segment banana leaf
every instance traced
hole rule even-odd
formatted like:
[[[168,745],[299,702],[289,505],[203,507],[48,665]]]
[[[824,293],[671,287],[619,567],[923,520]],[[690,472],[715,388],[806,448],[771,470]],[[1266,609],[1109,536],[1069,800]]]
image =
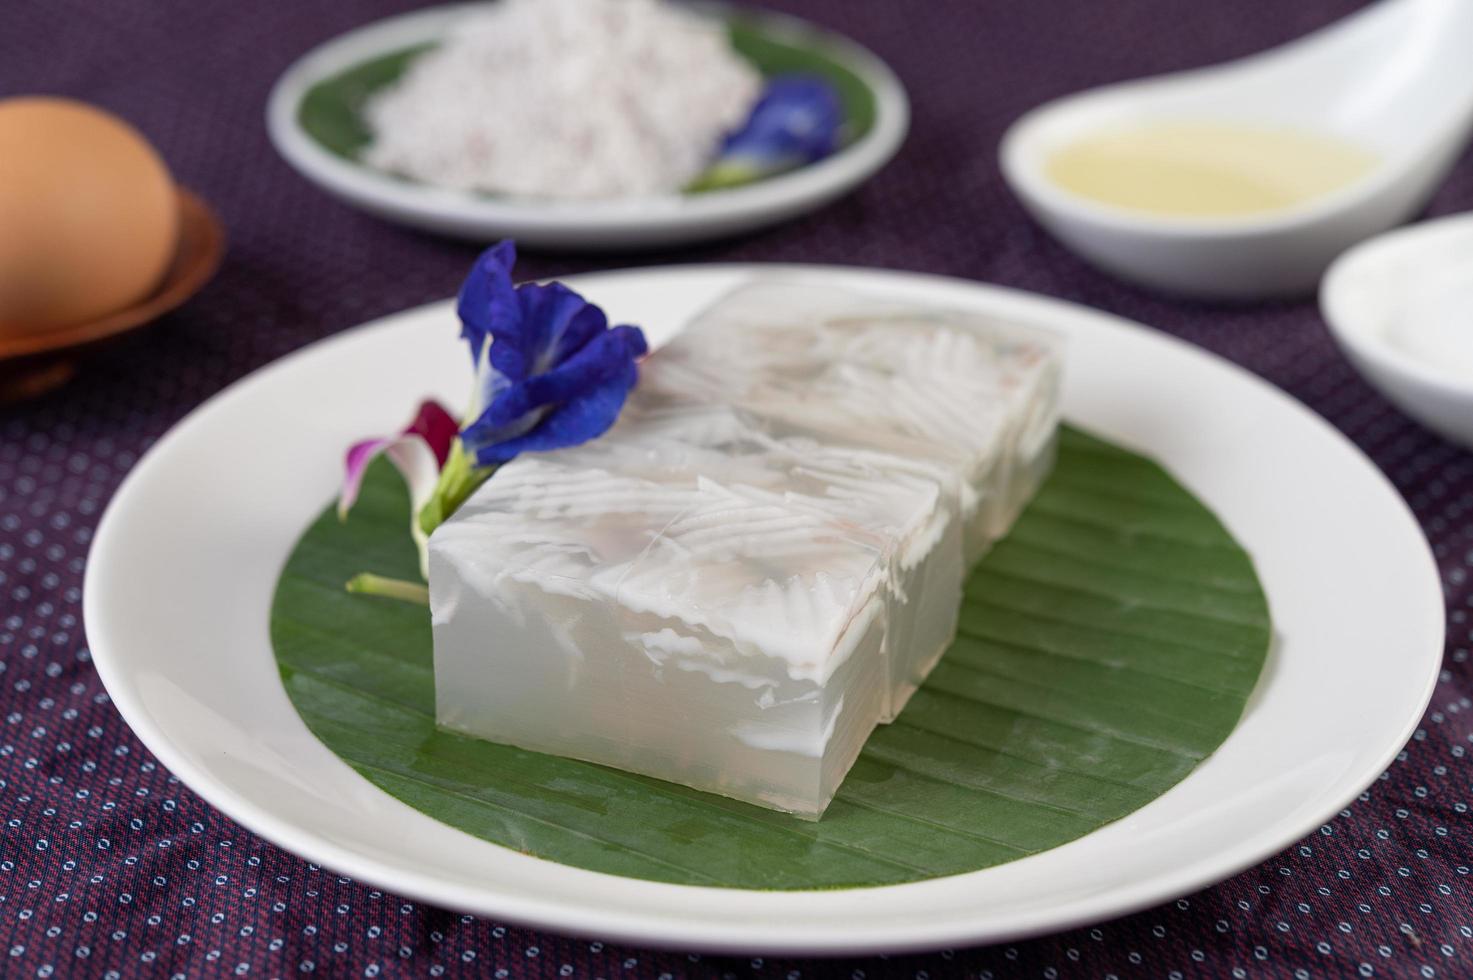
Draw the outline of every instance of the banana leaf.
[[[306,530],[282,573],[272,611],[271,634],[285,690],[312,732],[371,783],[438,820],[495,843],[552,861],[641,879],[752,889],[797,889],[878,886],[978,870],[1064,844],[1142,807],[1180,781],[1231,733],[1261,672],[1272,634],[1267,604],[1249,558],[1210,511],[1153,461],[1066,428],[1056,469],[1009,535],[985,557],[967,581],[959,636],[897,721],[876,730],[825,816],[815,823],[630,773],[485,742],[435,728],[430,617],[423,606],[346,593],[343,582],[363,570],[409,579],[417,575],[416,551],[403,529],[408,496],[391,468],[375,463],[349,521],[340,524],[331,506]]]

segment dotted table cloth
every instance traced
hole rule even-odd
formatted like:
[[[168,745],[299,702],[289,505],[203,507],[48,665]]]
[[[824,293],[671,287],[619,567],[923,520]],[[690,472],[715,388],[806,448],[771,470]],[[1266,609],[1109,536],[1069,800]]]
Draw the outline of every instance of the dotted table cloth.
[[[1133,318],[1227,356],[1280,386],[1331,421],[1370,455],[1408,500],[1431,540],[1443,573],[1450,627],[1444,668],[1428,714],[1397,762],[1349,808],[1287,851],[1224,884],[1125,919],[1012,945],[853,961],[704,957],[539,933],[420,905],[299,860],[216,813],[151,758],[115,711],[90,662],[79,602],[90,537],[109,497],[143,450],[204,399],[239,377],[308,342],[377,316],[453,294],[476,250],[388,226],[331,201],[290,171],[270,149],[261,120],[269,85],[298,54],[343,30],[404,8],[393,0],[254,4],[207,0],[96,4],[78,0],[8,0],[0,20],[0,95],[45,91],[92,100],[132,120],[155,141],[181,181],[214,203],[229,228],[230,250],[218,278],[188,305],[127,342],[95,355],[69,387],[35,402],[0,408],[0,976],[138,976],[855,977],[1473,977],[1473,853],[1468,806],[1473,796],[1473,667],[1468,662],[1473,591],[1473,456],[1417,427],[1366,386],[1337,352],[1312,301],[1226,308],[1169,300],[1122,285],[1083,265],[1032,224],[1002,184],[994,154],[1003,127],[1033,104],[1083,87],[1240,56],[1316,28],[1359,7],[1353,0],[1178,5],[1170,0],[1031,0],[1027,3],[782,0],[773,5],[839,29],[870,46],[895,68],[914,98],[913,131],[898,158],[865,188],[824,211],[771,231],[707,247],[622,258],[528,255],[520,272],[541,277],[642,262],[799,261],[881,266],[946,274],[1035,290]],[[1465,157],[1429,207],[1432,215],[1473,207],[1473,163]]]

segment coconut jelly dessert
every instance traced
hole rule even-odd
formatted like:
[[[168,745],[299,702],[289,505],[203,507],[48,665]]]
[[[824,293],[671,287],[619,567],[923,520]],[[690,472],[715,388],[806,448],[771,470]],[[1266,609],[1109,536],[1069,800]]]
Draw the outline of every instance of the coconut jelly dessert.
[[[698,317],[661,355],[658,373],[645,383],[645,394],[672,402],[717,400],[739,405],[836,444],[868,446],[939,466],[957,497],[969,565],[1010,527],[1053,463],[1061,361],[1057,343],[1050,334],[974,314],[846,290],[775,280],[743,286]]]
[[[751,284],[724,298],[641,366],[641,379],[614,428],[594,442],[554,452],[522,455],[500,469],[429,538],[438,722],[445,727],[499,742],[600,763],[814,819],[823,813],[875,725],[894,718],[954,637],[965,570],[1008,526],[1049,469],[1057,417],[1059,353],[1051,337],[977,316],[859,294],[776,282]]]

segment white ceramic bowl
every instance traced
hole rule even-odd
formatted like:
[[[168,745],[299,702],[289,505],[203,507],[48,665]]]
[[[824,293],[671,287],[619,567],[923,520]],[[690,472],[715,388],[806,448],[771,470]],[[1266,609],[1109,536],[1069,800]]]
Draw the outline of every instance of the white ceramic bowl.
[[[1428,304],[1440,293],[1456,290],[1468,303],[1462,309],[1460,327],[1473,335],[1473,215],[1464,214],[1409,226],[1367,241],[1343,254],[1326,273],[1320,292],[1320,307],[1336,341],[1357,370],[1397,406],[1430,429],[1462,445],[1473,448],[1473,373],[1459,369],[1451,359],[1440,362],[1402,340],[1400,331],[1424,329],[1430,325],[1417,319],[1433,315],[1432,310],[1447,304]]]
[[[441,234],[485,243],[510,236],[526,246],[550,249],[617,250],[684,244],[730,236],[774,224],[817,209],[860,185],[891,159],[901,146],[909,125],[909,101],[898,79],[880,59],[858,44],[797,19],[761,12],[752,15],[766,36],[793,40],[819,48],[862,80],[876,99],[874,123],[864,135],[825,160],[745,186],[702,193],[603,201],[533,201],[494,197],[406,181],[335,154],[311,136],[298,119],[303,98],[320,82],[376,57],[442,39],[454,23],[485,4],[471,3],[433,7],[369,24],[328,41],[294,63],[275,84],[267,108],[267,128],[275,148],[297,172],[344,202],[384,219]]]
[[[1212,299],[1246,300],[1311,294],[1328,264],[1344,249],[1405,220],[1423,204],[1454,162],[1473,125],[1473,3],[1444,0],[1382,0],[1326,28],[1275,49],[1225,64],[1102,87],[1052,101],[1025,114],[1005,133],[999,161],[1006,180],[1035,219],[1079,255],[1120,278],[1176,294]],[[1098,132],[1158,121],[1218,122],[1328,134],[1377,153],[1383,162],[1367,176],[1340,190],[1281,211],[1225,218],[1163,216],[1102,204],[1059,187],[1044,173],[1048,158],[1070,143]]]

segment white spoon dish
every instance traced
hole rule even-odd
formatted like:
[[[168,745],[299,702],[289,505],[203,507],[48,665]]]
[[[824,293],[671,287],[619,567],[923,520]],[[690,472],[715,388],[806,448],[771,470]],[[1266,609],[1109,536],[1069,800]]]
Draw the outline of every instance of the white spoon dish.
[[[1327,272],[1320,294],[1321,309],[1336,341],[1357,370],[1397,406],[1430,429],[1461,445],[1473,448],[1473,215],[1464,214],[1407,227],[1368,241],[1343,254]]]
[[[510,236],[526,247],[547,249],[620,250],[686,244],[744,233],[813,211],[859,186],[894,156],[904,140],[909,120],[908,99],[898,79],[882,61],[858,44],[794,18],[711,7],[714,16],[726,17],[733,30],[780,54],[771,66],[753,58],[760,71],[793,64],[828,73],[846,96],[846,114],[864,116],[857,134],[831,156],[797,169],[729,189],[599,201],[539,200],[493,196],[414,182],[370,167],[357,158],[358,144],[367,138],[358,111],[370,91],[394,79],[416,53],[441,41],[457,22],[486,5],[473,3],[434,7],[370,24],[328,41],[293,64],[276,83],[267,106],[267,128],[277,151],[303,176],[346,203],[387,220],[436,233],[483,243]]]
[[[1347,18],[1276,49],[1221,65],[1102,87],[1053,101],[1026,114],[1006,132],[999,151],[1004,176],[1030,212],[1054,235],[1086,259],[1123,279],[1177,294],[1214,299],[1246,300],[1311,293],[1327,265],[1345,248],[1406,220],[1424,204],[1451,166],[1473,127],[1473,4],[1463,0],[1381,0]],[[1226,217],[1179,217],[1110,206],[1063,189],[1045,173],[1049,158],[1084,136],[1155,122],[1220,123],[1320,135],[1366,149],[1379,163],[1358,181],[1295,206],[1249,215]]]

